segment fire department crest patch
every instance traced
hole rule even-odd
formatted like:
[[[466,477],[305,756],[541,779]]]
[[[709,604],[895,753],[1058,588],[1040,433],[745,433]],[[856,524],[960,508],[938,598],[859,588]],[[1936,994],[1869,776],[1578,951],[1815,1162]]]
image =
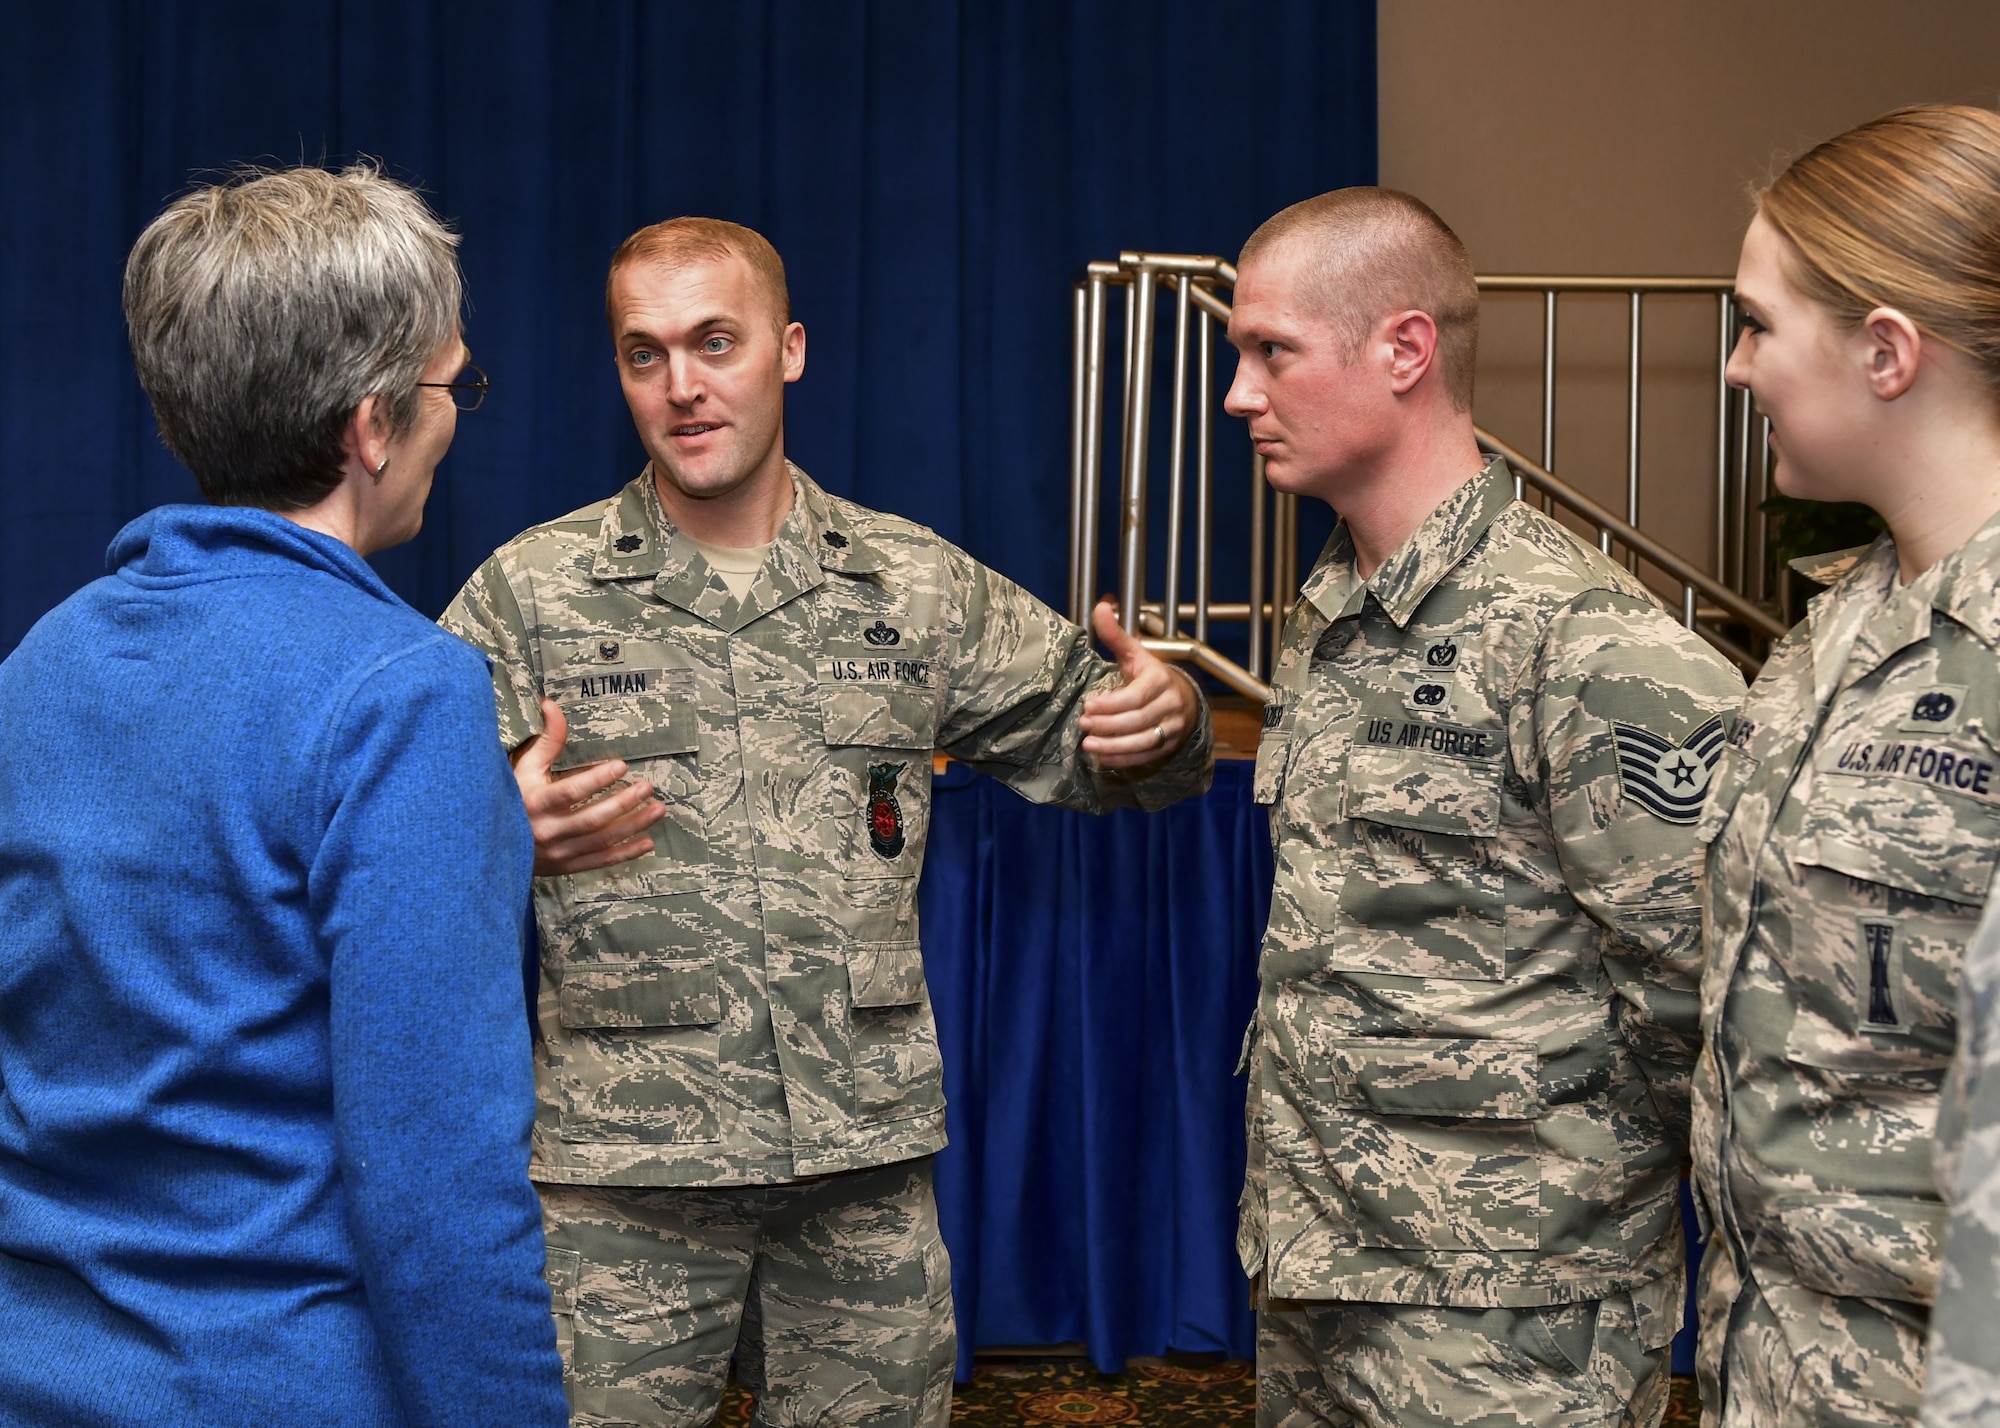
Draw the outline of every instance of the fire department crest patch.
[[[901,854],[905,846],[905,835],[901,808],[896,796],[896,787],[899,776],[907,767],[906,763],[888,764],[868,764],[868,794],[867,813],[870,842],[873,851],[882,858],[892,860]]]

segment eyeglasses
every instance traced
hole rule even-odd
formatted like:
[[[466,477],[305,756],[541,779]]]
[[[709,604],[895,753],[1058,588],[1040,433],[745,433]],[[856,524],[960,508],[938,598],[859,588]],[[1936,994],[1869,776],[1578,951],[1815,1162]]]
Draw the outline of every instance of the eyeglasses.
[[[462,411],[475,411],[480,407],[491,385],[490,380],[481,368],[468,362],[458,375],[459,379],[451,382],[418,382],[416,386],[441,388],[448,391],[455,406]],[[469,373],[474,380],[466,380]]]

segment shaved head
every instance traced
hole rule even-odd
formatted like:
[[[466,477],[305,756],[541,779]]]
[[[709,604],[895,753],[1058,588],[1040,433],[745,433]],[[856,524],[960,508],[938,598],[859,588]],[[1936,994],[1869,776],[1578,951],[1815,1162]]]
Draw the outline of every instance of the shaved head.
[[[781,334],[791,320],[788,287],[783,262],[771,242],[753,229],[728,221],[701,217],[680,217],[646,226],[624,240],[613,256],[607,278],[606,297],[607,319],[616,327],[617,318],[612,306],[612,285],[621,269],[637,262],[670,269],[721,261],[733,257],[742,260],[749,269],[756,287],[771,305],[775,327]]]
[[[1260,226],[1244,245],[1238,263],[1240,269],[1281,250],[1300,261],[1304,299],[1345,339],[1351,354],[1358,353],[1377,323],[1394,313],[1417,310],[1430,317],[1438,329],[1437,364],[1442,385],[1455,410],[1471,411],[1479,309],[1476,280],[1464,245],[1432,209],[1409,194],[1381,187],[1350,187],[1329,192],[1287,207]]]

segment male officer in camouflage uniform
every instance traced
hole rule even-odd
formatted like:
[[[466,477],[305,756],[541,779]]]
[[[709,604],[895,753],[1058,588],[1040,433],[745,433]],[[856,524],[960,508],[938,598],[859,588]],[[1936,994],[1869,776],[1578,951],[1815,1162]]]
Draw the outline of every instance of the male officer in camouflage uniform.
[[[1666,615],[1637,580],[1555,522],[1516,500],[1509,470],[1477,452],[1470,412],[1478,295],[1462,245],[1425,205],[1391,190],[1349,188],[1288,208],[1255,233],[1243,252],[1229,334],[1241,357],[1227,408],[1245,418],[1274,488],[1325,498],[1343,517],[1288,623],[1258,758],[1256,797],[1270,806],[1278,865],[1249,1062],[1251,1154],[1239,1243],[1259,1309],[1259,1423],[1269,1428],[1330,1424],[1654,1424],[1662,1414],[1685,1277],[1676,1188],[1686,1137],[1700,959],[1695,818],[1742,681],[1705,643]]]
[[[456,599],[444,623],[492,655],[500,716],[535,827],[542,957],[533,1172],[543,1192],[552,1284],[576,1423],[709,1424],[733,1356],[767,1423],[944,1425],[955,1353],[947,1259],[939,1239],[928,1157],[945,1143],[940,1057],[918,943],[916,892],[929,820],[933,750],[945,750],[1036,800],[1085,809],[1162,805],[1206,788],[1213,754],[1205,707],[1191,684],[1098,617],[1119,669],[1092,655],[1086,634],[922,527],[829,496],[783,458],[783,390],[804,371],[804,329],[790,320],[781,262],[761,236],[732,224],[684,219],[640,231],[615,255],[607,299],[622,385],[652,463],[620,495],[528,532],[493,555]]]

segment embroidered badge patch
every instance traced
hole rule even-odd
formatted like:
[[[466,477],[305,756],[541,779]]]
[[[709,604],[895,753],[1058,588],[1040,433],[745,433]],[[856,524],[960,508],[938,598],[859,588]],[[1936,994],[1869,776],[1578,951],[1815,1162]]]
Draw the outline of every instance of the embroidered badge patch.
[[[643,546],[643,538],[637,535],[628,534],[620,537],[613,544],[618,551],[629,554],[637,551]]]
[[[863,639],[872,646],[881,647],[895,646],[900,643],[901,635],[898,629],[886,625],[885,621],[878,618],[873,625],[863,630]]]
[[[868,765],[868,792],[867,815],[871,848],[878,856],[892,860],[901,854],[906,844],[902,814],[896,795],[897,780],[908,764],[872,764]]]
[[[850,542],[846,536],[835,530],[825,530],[822,535],[823,542],[832,548],[841,549],[848,547]]]
[[[1896,728],[1904,732],[1935,735],[1954,732],[1963,719],[1967,687],[1963,685],[1939,685],[1912,695],[1903,696],[1909,701],[1903,718]]]
[[[614,662],[618,660],[621,650],[620,642],[613,640],[603,640],[598,643],[598,653],[601,659],[606,662]]]
[[[1899,1013],[1897,992],[1902,980],[1902,949],[1894,921],[1864,917],[1860,923],[1862,951],[1866,961],[1866,980],[1856,979],[1860,996],[1860,1022],[1870,1032],[1899,1034],[1909,1031]]]
[[[1453,669],[1458,662],[1459,646],[1450,635],[1446,635],[1429,643],[1424,650],[1423,661],[1426,668],[1440,671]]]
[[[1707,787],[1725,741],[1724,722],[1719,716],[1700,726],[1678,745],[1649,730],[1622,724],[1613,724],[1621,782],[1625,796],[1656,817],[1673,824],[1688,825],[1698,822]]]

